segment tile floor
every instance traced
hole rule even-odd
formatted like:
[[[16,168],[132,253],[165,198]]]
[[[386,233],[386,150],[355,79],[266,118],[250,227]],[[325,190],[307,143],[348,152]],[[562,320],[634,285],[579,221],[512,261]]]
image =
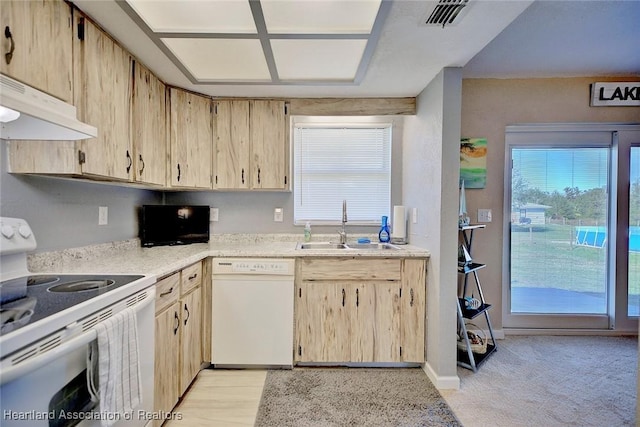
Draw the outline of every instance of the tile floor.
[[[182,420],[172,419],[163,425],[167,427],[237,427],[241,426],[253,427],[266,377],[266,370],[218,370],[206,369],[201,371],[183,399],[174,410],[174,414],[181,414]]]

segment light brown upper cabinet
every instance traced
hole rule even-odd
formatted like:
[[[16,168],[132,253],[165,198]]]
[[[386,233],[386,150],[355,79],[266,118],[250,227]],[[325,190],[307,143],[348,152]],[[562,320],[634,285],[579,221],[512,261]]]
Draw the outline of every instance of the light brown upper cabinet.
[[[250,105],[251,152],[251,188],[259,189],[285,190],[289,188],[288,114],[285,101],[265,100],[251,100]]]
[[[216,144],[214,160],[214,189],[246,189],[250,188],[249,176],[250,172],[250,100],[232,100],[230,101],[217,101],[215,107],[215,114]]]
[[[212,102],[210,98],[193,94],[177,88],[170,88],[170,135],[171,157],[171,187],[200,188],[212,188],[212,149],[213,141],[212,118]]]
[[[62,0],[44,1],[7,1],[3,0],[0,9],[1,22],[4,33],[2,37],[2,51],[4,55],[0,60],[0,72],[67,102],[73,103],[72,68],[72,41],[73,37],[71,7]]]
[[[132,73],[132,57],[108,36],[76,10],[74,14],[73,37],[73,73],[74,101],[79,119],[98,128],[98,137],[79,141],[9,141],[9,171],[13,173],[25,173],[79,176],[102,180],[131,181],[133,177],[133,155],[130,136]],[[33,56],[33,68],[45,60],[42,52]],[[51,2],[24,2],[32,5]],[[39,68],[48,69],[52,66],[48,64]]]
[[[246,189],[285,190],[289,188],[288,178],[289,170],[288,116],[285,101],[261,100],[221,100],[215,102],[215,113],[216,147],[214,155],[214,188],[224,190]]]
[[[132,82],[132,57],[96,26],[77,11],[74,15],[75,22],[74,29],[75,33],[73,49],[74,61],[75,97],[79,119],[98,128],[98,137],[85,140],[81,142],[82,150],[80,160],[83,175],[89,175],[119,180],[131,180],[133,175],[133,155],[130,134],[130,113]]]
[[[132,108],[132,131],[134,162],[134,177],[136,182],[162,186],[166,185],[167,149],[168,142],[166,128],[166,106],[165,85],[146,68],[137,62],[134,62],[134,74]]]

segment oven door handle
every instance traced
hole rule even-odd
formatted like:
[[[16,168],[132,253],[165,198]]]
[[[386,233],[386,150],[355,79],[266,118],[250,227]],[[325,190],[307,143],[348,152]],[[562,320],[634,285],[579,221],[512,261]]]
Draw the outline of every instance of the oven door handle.
[[[46,352],[10,367],[4,368],[0,374],[0,386],[38,369],[63,356],[89,343],[97,338],[97,331],[92,328],[78,336],[70,339],[59,346],[47,351]],[[135,305],[136,312],[155,301],[155,290],[151,289],[154,291],[145,301]]]
[[[41,356],[37,356],[19,364],[3,369],[2,375],[0,375],[0,386],[38,369],[59,358],[89,343],[97,338],[97,333],[95,329],[91,329],[86,332],[78,336],[73,338],[59,346],[42,354]]]

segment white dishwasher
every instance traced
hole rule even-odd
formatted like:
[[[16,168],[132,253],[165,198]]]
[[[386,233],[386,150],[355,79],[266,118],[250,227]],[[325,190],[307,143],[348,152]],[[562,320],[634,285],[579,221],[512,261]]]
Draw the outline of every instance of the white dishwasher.
[[[233,367],[250,365],[259,366],[280,366],[293,367],[294,281],[295,259],[241,258],[214,258],[212,272],[212,365]]]

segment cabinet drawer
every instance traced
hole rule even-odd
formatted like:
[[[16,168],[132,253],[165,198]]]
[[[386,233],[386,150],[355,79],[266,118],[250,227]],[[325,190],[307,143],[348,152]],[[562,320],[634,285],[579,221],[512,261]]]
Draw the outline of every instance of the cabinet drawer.
[[[345,257],[337,257],[335,258],[302,258],[300,271],[302,280],[400,280],[401,276],[401,259],[360,259]]]
[[[157,314],[178,300],[180,283],[180,272],[178,272],[159,280],[156,284],[156,301],[155,305]]]
[[[198,286],[202,283],[202,263],[198,262],[182,270],[181,287],[181,295],[185,295],[187,293],[192,289]]]

